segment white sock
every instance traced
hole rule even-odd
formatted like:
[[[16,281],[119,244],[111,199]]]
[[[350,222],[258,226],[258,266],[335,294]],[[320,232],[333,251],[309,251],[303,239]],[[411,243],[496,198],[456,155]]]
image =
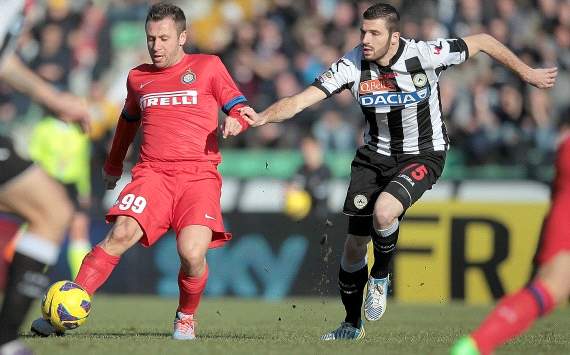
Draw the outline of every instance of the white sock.
[[[36,234],[26,231],[21,236],[16,245],[15,251],[47,265],[53,265],[57,262],[60,250],[60,246]]]

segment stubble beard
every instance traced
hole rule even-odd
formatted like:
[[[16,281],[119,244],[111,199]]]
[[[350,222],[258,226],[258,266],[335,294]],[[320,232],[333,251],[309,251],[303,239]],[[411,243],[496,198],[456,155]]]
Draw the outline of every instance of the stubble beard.
[[[390,48],[390,43],[389,41],[377,52],[378,54],[372,57],[366,58],[364,59],[369,62],[373,62],[377,63],[378,62],[386,56]]]

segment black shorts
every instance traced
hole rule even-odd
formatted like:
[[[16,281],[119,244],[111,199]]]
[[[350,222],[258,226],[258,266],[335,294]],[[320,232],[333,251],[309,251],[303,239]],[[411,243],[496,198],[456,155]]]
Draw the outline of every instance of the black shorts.
[[[372,216],[375,203],[381,192],[388,192],[401,202],[405,211],[422,196],[424,192],[430,189],[442,174],[446,155],[446,151],[437,151],[419,154],[404,154],[392,156],[386,156],[373,151],[367,146],[362,146],[357,150],[356,155],[351,165],[351,179],[344,205],[343,213],[350,216]]]
[[[19,175],[33,164],[33,162],[24,159],[19,156],[14,149],[12,142],[10,138],[4,136],[0,136],[0,186],[2,186],[9,181],[15,177]]]

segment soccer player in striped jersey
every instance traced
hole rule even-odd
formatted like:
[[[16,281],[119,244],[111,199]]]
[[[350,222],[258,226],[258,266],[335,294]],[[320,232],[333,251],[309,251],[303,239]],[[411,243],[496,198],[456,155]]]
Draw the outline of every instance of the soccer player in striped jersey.
[[[73,207],[62,186],[49,176],[43,169],[18,155],[8,137],[0,136],[0,210],[18,215],[27,222],[28,227],[17,242],[8,271],[7,280],[0,316],[0,354],[25,354],[32,353],[17,339],[19,329],[33,301],[41,296],[49,283],[49,279],[45,273],[46,268],[56,263],[63,238],[73,212]],[[61,92],[26,67],[13,52],[24,21],[25,0],[0,0],[0,81],[29,96],[37,102],[49,108],[67,121],[81,123],[86,129],[88,125],[88,115],[86,107],[79,99],[70,94]]]
[[[351,179],[343,210],[349,219],[347,236],[340,264],[339,283],[341,298],[346,311],[346,316],[340,327],[322,336],[322,340],[359,339],[365,337],[361,315],[364,287],[368,285],[364,308],[365,318],[371,321],[377,320],[385,313],[391,261],[396,249],[400,223],[406,210],[431,188],[442,173],[449,141],[441,113],[439,78],[443,71],[466,60],[480,52],[484,52],[513,71],[526,82],[540,88],[553,87],[557,73],[557,68],[533,69],[524,63],[506,47],[488,34],[478,34],[463,38],[441,39],[426,42],[400,38],[398,11],[389,4],[378,3],[368,8],[363,14],[361,25],[361,43],[343,56],[301,93],[281,99],[259,114],[248,108],[240,109],[241,113],[251,126],[258,126],[272,122],[283,122],[308,107],[345,89],[349,89],[362,110],[366,123],[365,144],[358,149],[351,168]],[[369,275],[367,266],[366,247],[371,238],[374,246],[374,262]]]

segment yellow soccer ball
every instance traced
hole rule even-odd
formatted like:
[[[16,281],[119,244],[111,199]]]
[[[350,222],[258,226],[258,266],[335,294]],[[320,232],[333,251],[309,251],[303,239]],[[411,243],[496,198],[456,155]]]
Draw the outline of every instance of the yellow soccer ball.
[[[71,281],[59,281],[50,286],[43,299],[41,304],[42,314],[45,319],[49,321],[55,327],[58,332],[63,332],[67,330],[75,329],[84,323],[89,315],[91,308],[91,300],[89,294],[79,285]]]
[[[295,220],[301,220],[307,216],[311,210],[312,205],[312,201],[311,197],[307,191],[300,189],[291,189],[286,192],[285,196],[284,207],[284,212],[290,217]]]

